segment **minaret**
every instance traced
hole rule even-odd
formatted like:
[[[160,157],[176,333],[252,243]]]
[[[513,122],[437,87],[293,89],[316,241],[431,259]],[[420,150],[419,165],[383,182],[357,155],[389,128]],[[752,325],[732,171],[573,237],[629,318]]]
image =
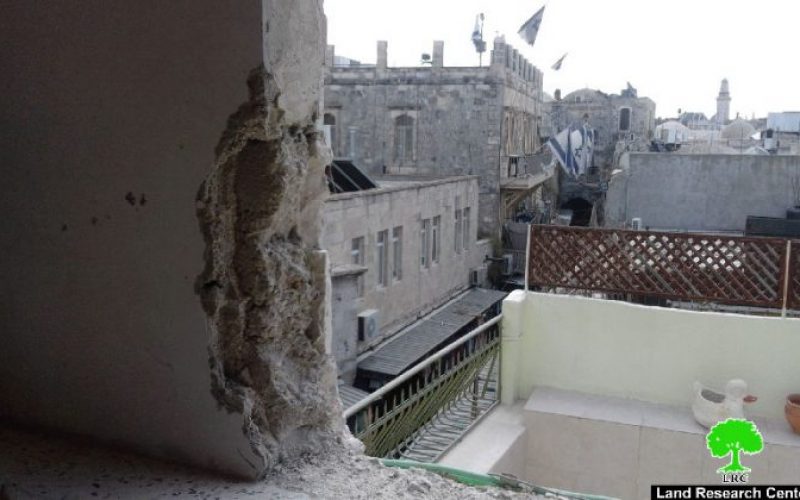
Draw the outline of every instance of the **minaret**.
[[[728,79],[722,79],[720,90],[717,100],[717,109],[716,120],[718,125],[721,126],[725,125],[729,120],[731,98],[729,92]]]

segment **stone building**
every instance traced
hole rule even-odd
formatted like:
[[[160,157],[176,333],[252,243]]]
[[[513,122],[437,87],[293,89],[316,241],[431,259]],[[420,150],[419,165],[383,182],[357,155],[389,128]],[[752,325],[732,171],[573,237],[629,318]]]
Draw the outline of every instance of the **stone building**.
[[[326,58],[324,124],[329,127],[334,156],[348,158],[371,174],[458,175],[478,175],[479,181],[478,231],[483,236],[497,236],[507,211],[541,184],[541,175],[533,156],[541,146],[540,131],[543,111],[542,73],[500,37],[494,41],[490,64],[485,67],[444,67],[443,42],[435,42],[431,65],[419,67],[387,67],[387,42],[377,42],[377,64],[336,66],[334,48],[329,45]]]
[[[649,143],[655,129],[655,102],[646,97],[638,97],[637,91],[630,86],[619,94],[607,94],[598,90],[586,88],[574,91],[561,98],[550,102],[550,113],[554,131],[561,130],[569,126],[583,123],[585,116],[595,131],[595,166],[602,167],[611,166],[619,142],[629,149],[644,149]]]
[[[443,303],[471,285],[470,271],[476,271],[478,276],[486,276],[484,258],[491,253],[490,241],[477,239],[478,180],[476,176],[461,176],[430,180],[378,180],[379,188],[332,195],[325,203],[321,244],[329,253],[332,270],[333,349],[342,378],[351,383],[355,374],[356,356]]]
[[[647,97],[639,97],[636,89],[629,85],[618,94],[607,94],[598,90],[586,88],[574,91],[561,98],[560,91],[556,91],[556,98],[549,103],[550,117],[554,132],[586,121],[595,130],[594,165],[579,180],[559,172],[558,207],[571,216],[571,225],[603,224],[604,187],[621,154],[625,151],[646,151],[655,131],[655,103]]]

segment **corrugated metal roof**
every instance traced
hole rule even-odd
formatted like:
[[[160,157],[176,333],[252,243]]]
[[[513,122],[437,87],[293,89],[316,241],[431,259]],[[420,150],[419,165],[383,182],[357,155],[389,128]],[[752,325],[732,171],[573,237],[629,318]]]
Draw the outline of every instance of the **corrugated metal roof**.
[[[342,401],[343,409],[346,410],[361,400],[370,395],[367,392],[343,383],[339,383],[338,387],[340,400]]]
[[[359,369],[395,376],[426,356],[433,349],[458,331],[466,326],[495,303],[503,299],[508,294],[504,292],[478,288],[474,288],[459,299],[448,305],[438,312],[423,320],[377,350],[357,365]]]

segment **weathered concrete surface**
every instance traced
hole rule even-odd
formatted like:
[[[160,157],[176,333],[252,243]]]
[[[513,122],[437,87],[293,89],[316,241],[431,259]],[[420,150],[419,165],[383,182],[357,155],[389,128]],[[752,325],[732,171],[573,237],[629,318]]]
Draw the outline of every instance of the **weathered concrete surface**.
[[[316,455],[302,461],[282,465],[261,481],[243,481],[208,474],[179,466],[90,446],[80,442],[60,439],[45,439],[38,435],[0,428],[0,498],[18,500],[55,500],[97,498],[129,499],[133,500],[162,498],[240,500],[244,498],[279,500],[335,499],[414,498],[449,499],[502,499],[545,498],[494,488],[473,488],[420,469],[401,469],[384,467],[377,459],[358,454]]]
[[[0,354],[0,418],[87,435],[152,454],[248,477],[258,476],[278,460],[303,450],[304,439],[337,440],[341,427],[329,406],[335,388],[324,350],[324,264],[316,248],[315,212],[323,185],[313,124],[319,105],[324,22],[320,0],[219,3],[211,0],[142,1],[88,0],[79,5],[47,0],[4,4],[0,24],[0,146],[5,168],[0,207],[3,214],[0,314],[4,342]],[[261,66],[269,72],[254,77],[250,99],[245,84],[252,69]],[[205,267],[200,295],[194,283]],[[206,181],[197,207],[198,188]]]
[[[344,425],[335,390],[335,370],[326,350],[325,315],[326,255],[318,250],[320,210],[324,193],[324,168],[329,158],[315,127],[316,109],[306,106],[306,114],[284,112],[282,102],[295,108],[318,95],[318,78],[322,52],[307,54],[307,72],[291,82],[294,88],[305,88],[305,95],[293,96],[282,93],[276,75],[284,73],[282,64],[297,64],[292,58],[270,62],[273,73],[258,69],[251,75],[251,98],[230,120],[225,134],[218,147],[216,167],[201,189],[198,199],[198,213],[207,242],[206,268],[196,284],[210,319],[212,376],[215,396],[231,411],[243,413],[246,430],[256,453],[263,459],[263,467],[270,470],[277,462],[336,445]],[[280,47],[283,55],[292,48]]]
[[[630,153],[629,158],[623,162],[624,171],[612,178],[606,200],[606,225],[612,227],[620,226],[634,217],[640,217],[644,226],[661,229],[724,231],[743,232],[748,215],[775,217],[785,217],[786,209],[793,205],[791,178],[800,176],[800,156],[710,155],[692,155],[657,153]]]

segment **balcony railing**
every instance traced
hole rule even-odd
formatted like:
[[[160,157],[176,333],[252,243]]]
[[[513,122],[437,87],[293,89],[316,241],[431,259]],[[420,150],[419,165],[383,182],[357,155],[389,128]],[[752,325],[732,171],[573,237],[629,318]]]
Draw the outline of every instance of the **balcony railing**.
[[[435,460],[464,432],[499,400],[499,321],[503,315],[498,315],[451,344],[416,365],[369,396],[345,411],[345,416],[355,436],[365,444],[367,455],[379,457]]]
[[[548,226],[531,226],[529,285],[642,296],[682,301],[704,301],[716,303],[779,309],[800,309],[800,242],[777,238],[736,237],[723,235]]]

